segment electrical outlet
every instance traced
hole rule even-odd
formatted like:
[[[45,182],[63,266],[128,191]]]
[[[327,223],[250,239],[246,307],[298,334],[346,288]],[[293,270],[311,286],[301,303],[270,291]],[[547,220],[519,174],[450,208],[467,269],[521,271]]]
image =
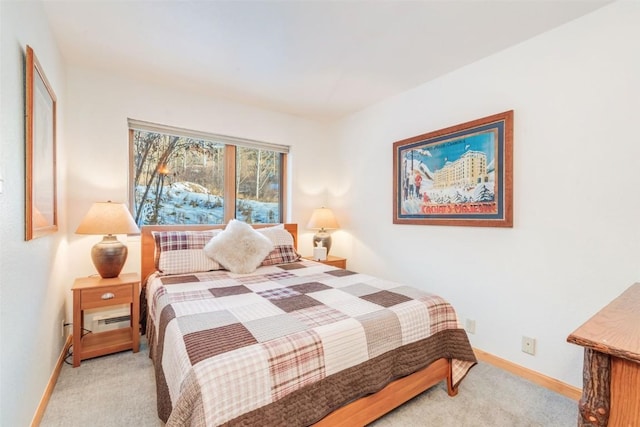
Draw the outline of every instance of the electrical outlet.
[[[522,339],[522,348],[521,348],[523,352],[531,355],[535,355],[535,339],[530,337],[523,336]]]
[[[64,338],[65,336],[65,321],[63,318],[61,321],[61,338]]]
[[[475,320],[470,319],[466,319],[466,321],[465,328],[467,332],[471,334],[475,334],[476,328],[476,324]]]

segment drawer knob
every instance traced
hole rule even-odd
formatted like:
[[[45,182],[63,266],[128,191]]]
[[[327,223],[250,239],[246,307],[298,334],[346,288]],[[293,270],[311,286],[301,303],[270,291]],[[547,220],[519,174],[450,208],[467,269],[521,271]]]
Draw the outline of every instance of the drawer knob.
[[[102,301],[103,300],[107,300],[112,299],[116,296],[113,293],[109,292],[105,293],[101,296]]]

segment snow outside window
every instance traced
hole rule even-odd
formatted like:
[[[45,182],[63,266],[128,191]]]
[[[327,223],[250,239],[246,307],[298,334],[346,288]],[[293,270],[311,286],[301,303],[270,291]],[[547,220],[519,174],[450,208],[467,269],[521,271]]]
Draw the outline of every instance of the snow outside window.
[[[251,223],[283,223],[285,161],[289,147],[199,132],[142,122],[130,119],[130,204],[133,216],[139,226],[157,224],[219,224],[228,222],[233,217]]]

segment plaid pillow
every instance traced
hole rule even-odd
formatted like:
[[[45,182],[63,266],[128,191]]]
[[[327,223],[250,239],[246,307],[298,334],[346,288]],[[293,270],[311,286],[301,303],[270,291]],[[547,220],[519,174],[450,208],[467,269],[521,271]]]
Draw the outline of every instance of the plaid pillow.
[[[298,261],[301,257],[294,248],[293,238],[289,232],[281,226],[258,229],[256,230],[270,239],[274,245],[274,248],[263,261],[261,265],[266,266],[270,265],[290,263]]]
[[[161,232],[153,231],[152,234],[155,240],[155,267],[163,275],[179,274],[217,270],[221,269],[221,266],[215,261],[206,256],[203,247],[215,236],[222,230],[208,230],[206,231],[169,231]]]

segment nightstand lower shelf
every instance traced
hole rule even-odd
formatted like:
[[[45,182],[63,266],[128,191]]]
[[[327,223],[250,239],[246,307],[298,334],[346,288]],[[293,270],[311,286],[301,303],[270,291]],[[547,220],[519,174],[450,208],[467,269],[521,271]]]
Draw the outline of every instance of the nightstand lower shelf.
[[[82,337],[81,351],[79,355],[81,360],[127,350],[134,348],[133,336],[131,327],[126,327],[104,332],[96,333],[88,333]]]

